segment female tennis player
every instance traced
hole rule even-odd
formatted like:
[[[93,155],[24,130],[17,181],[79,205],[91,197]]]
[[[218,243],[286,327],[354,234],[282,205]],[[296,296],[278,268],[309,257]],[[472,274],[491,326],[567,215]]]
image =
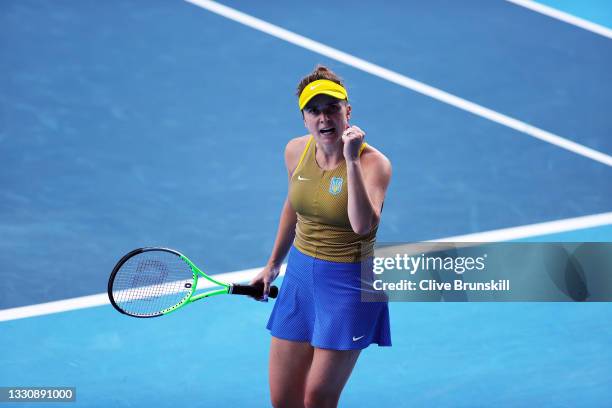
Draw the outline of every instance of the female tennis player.
[[[386,302],[370,303],[361,301],[361,261],[371,257],[386,191],[391,175],[391,163],[381,152],[364,142],[365,133],[359,127],[349,125],[351,110],[346,90],[340,78],[327,68],[320,65],[299,82],[297,93],[304,123],[310,134],[290,140],[285,149],[285,159],[289,180],[289,193],[282,210],[275,243],[268,264],[250,283],[264,285],[264,301],[271,283],[278,275],[281,264],[288,253],[288,264],[285,277],[267,326],[272,335],[269,368],[271,399],[274,407],[336,407],[342,390],[355,365],[361,350],[374,343],[383,346],[391,346],[388,307]]]

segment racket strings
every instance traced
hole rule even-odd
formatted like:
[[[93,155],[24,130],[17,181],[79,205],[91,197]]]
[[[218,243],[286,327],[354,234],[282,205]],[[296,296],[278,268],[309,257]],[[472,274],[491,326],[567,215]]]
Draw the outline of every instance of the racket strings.
[[[176,254],[164,251],[148,251],[136,255],[128,259],[117,272],[114,278],[112,289],[113,299],[120,308],[129,314],[140,316],[152,316],[160,314],[162,311],[182,303],[191,294],[194,281],[191,269],[187,263]]]

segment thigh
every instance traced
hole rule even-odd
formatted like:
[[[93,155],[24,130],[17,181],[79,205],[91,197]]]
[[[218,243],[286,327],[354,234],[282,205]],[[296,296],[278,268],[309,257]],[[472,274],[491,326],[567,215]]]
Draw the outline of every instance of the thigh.
[[[303,402],[307,376],[312,363],[314,348],[307,342],[298,342],[272,337],[269,362],[269,376],[271,397],[273,406],[277,408],[284,407],[303,407]]]
[[[341,392],[349,378],[360,354],[361,350],[336,350],[315,348],[312,364],[308,375],[307,382],[305,400],[307,406],[328,407],[335,407],[339,399]]]

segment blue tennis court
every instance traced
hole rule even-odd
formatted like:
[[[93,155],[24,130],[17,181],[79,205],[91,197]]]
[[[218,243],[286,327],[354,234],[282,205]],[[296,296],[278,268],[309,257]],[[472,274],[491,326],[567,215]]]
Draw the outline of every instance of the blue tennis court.
[[[0,234],[0,386],[76,386],[78,406],[195,406],[268,407],[267,363],[270,335],[264,328],[273,304],[220,296],[159,319],[131,319],[117,313],[104,299],[109,272],[123,254],[142,245],[178,248],[209,274],[248,270],[263,265],[272,249],[279,213],[287,192],[283,150],[289,138],[306,134],[294,94],[298,79],[322,62],[344,77],[353,109],[353,123],[367,131],[366,141],[388,155],[394,167],[378,237],[380,243],[460,238],[465,240],[612,241],[612,80],[612,7],[608,2],[548,0],[539,3],[579,19],[566,21],[510,1],[349,2],[313,3],[222,1],[124,1],[120,2],[4,0],[0,6]],[[362,355],[340,401],[341,407],[608,406],[612,403],[611,307],[606,303],[392,303],[391,308],[392,348],[369,347]]]

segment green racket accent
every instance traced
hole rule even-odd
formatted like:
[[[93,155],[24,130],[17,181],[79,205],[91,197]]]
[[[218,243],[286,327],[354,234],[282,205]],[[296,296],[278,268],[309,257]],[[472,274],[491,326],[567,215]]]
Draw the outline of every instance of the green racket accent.
[[[165,315],[173,312],[191,303],[204,298],[225,294],[240,295],[246,295],[261,299],[263,295],[263,285],[250,285],[230,284],[222,282],[208,275],[201,270],[190,260],[180,252],[167,248],[148,247],[136,249],[127,254],[117,263],[112,272],[108,284],[108,296],[113,307],[122,313],[130,316],[144,318]],[[198,282],[202,277],[216,286],[203,293],[196,295]],[[277,297],[278,287],[270,286],[269,298]]]
[[[193,273],[193,278],[194,280],[191,293],[185,300],[178,304],[162,311],[161,313],[165,315],[177,310],[188,304],[207,297],[224,294],[228,294],[229,292],[230,285],[216,280],[202,272],[194,263],[185,256],[181,254],[180,256],[189,266]],[[197,286],[199,275],[223,288],[220,289],[211,290],[207,292],[194,296]]]

